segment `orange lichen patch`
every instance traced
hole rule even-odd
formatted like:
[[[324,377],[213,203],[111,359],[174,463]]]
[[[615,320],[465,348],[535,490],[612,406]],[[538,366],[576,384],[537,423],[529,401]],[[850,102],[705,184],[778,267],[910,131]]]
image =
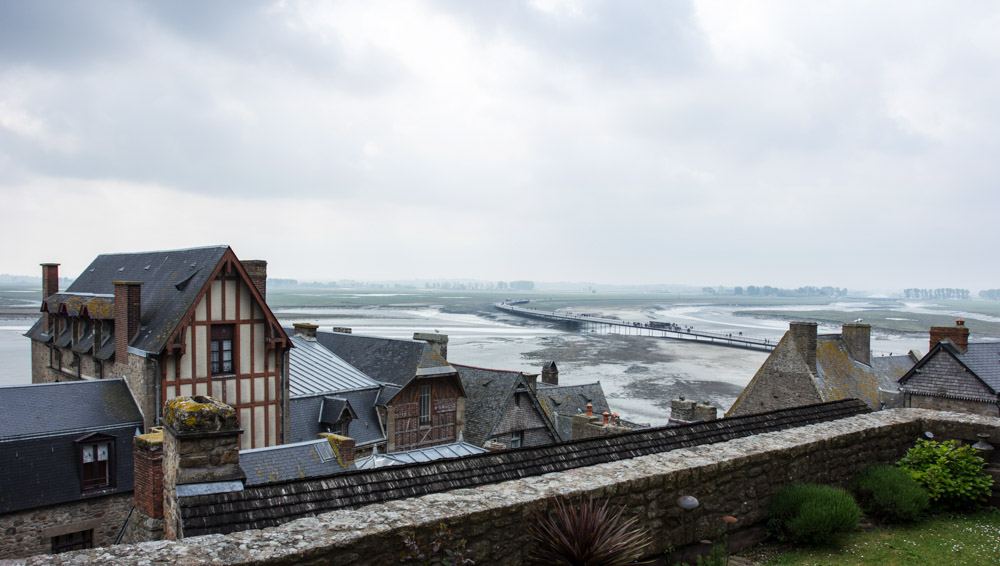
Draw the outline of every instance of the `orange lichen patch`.
[[[861,399],[871,406],[877,406],[879,398],[878,393],[878,377],[866,366],[852,359],[839,341],[829,340],[821,340],[817,345],[817,362],[822,368],[823,377],[824,401],[829,401],[852,398]]]

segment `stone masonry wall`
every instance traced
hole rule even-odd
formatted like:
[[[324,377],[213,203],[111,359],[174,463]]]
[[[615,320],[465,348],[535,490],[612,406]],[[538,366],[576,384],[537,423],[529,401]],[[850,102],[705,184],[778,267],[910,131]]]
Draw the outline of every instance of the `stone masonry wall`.
[[[952,399],[938,396],[911,394],[907,393],[905,396],[905,402],[907,407],[960,412],[988,416],[1000,416],[1000,406],[996,403],[987,403],[969,400]]]
[[[131,506],[132,493],[124,493],[76,502],[69,504],[57,505],[0,515],[0,559],[20,557],[51,552],[51,538],[59,535],[93,529],[93,539],[95,546],[107,546],[111,545],[125,521]]]
[[[139,563],[195,563],[208,560],[218,564],[391,564],[408,554],[406,540],[412,538],[425,549],[445,529],[446,546],[464,538],[470,558],[478,564],[519,564],[532,546],[524,526],[549,507],[557,497],[610,499],[614,505],[624,505],[654,536],[650,555],[661,555],[669,546],[680,546],[703,539],[716,539],[724,530],[721,515],[735,515],[745,527],[764,520],[770,496],[786,484],[804,481],[842,484],[867,465],[892,462],[902,455],[925,429],[939,438],[975,439],[977,432],[988,432],[992,443],[1000,444],[1000,418],[914,409],[895,409],[724,442],[484,486],[377,504],[351,510],[340,510],[262,530],[149,543],[29,559],[28,564],[73,564],[91,560],[109,566]],[[675,502],[681,494],[698,497],[702,505],[694,511],[682,511]]]

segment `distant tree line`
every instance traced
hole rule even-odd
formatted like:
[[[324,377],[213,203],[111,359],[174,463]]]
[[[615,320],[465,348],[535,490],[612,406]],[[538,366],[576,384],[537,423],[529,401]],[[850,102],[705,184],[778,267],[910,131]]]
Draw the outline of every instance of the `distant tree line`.
[[[952,288],[939,288],[931,289],[909,288],[903,290],[904,298],[911,299],[968,299],[970,295],[970,291],[966,289]]]
[[[757,286],[751,285],[746,287],[737,286],[733,288],[733,294],[743,296],[792,297],[841,297],[847,295],[849,289],[830,286],[817,287],[815,286],[806,286],[795,288],[779,288],[768,286]]]
[[[991,300],[1000,300],[1000,289],[989,289],[985,290],[982,290],[979,292],[979,296],[984,299]]]

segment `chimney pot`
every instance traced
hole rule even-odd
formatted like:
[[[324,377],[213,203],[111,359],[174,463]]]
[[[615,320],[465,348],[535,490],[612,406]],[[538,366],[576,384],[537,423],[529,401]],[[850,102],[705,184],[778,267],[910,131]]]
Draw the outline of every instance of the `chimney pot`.
[[[318,325],[311,323],[293,323],[294,335],[299,336],[308,340],[315,340],[318,327]]]
[[[591,402],[586,403],[586,411],[585,413],[587,417],[592,417],[593,415],[593,406]]]
[[[125,363],[127,359],[127,353],[129,345],[138,332],[141,324],[141,282],[116,280],[113,281],[114,289],[115,360],[118,363]]]
[[[930,328],[930,338],[929,347],[932,348],[938,343],[944,340],[950,341],[956,349],[963,353],[967,351],[968,345],[968,340],[970,332],[969,328],[964,325],[965,320],[959,319],[955,321],[955,326],[935,326]]]
[[[609,418],[611,415],[608,411],[604,411],[602,414],[603,420],[603,425],[606,426],[609,424]]]
[[[817,323],[813,322],[796,321],[789,324],[789,331],[793,338],[795,346],[800,355],[814,375],[817,373],[816,350],[817,344]]]
[[[416,332],[412,335],[414,340],[423,341],[429,343],[432,351],[440,355],[443,359],[447,360],[447,347],[449,340],[448,336],[444,334],[434,333]]]
[[[267,263],[265,260],[242,260],[241,263],[244,269],[261,296],[266,300]]]

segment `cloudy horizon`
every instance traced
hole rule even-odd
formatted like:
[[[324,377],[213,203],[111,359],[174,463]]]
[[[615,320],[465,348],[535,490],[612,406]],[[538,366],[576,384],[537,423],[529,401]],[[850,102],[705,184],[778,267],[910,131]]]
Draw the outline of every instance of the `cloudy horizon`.
[[[4,197],[2,273],[36,274],[39,261],[59,261],[66,276],[76,274],[99,253],[228,244],[243,258],[267,259],[271,276],[313,280],[474,279],[730,285],[832,285],[857,289],[920,287],[1000,288],[984,252],[1000,239],[998,173],[1000,75],[1000,4],[980,3],[649,2],[288,1],[242,2],[9,2],[0,4],[0,192]]]

